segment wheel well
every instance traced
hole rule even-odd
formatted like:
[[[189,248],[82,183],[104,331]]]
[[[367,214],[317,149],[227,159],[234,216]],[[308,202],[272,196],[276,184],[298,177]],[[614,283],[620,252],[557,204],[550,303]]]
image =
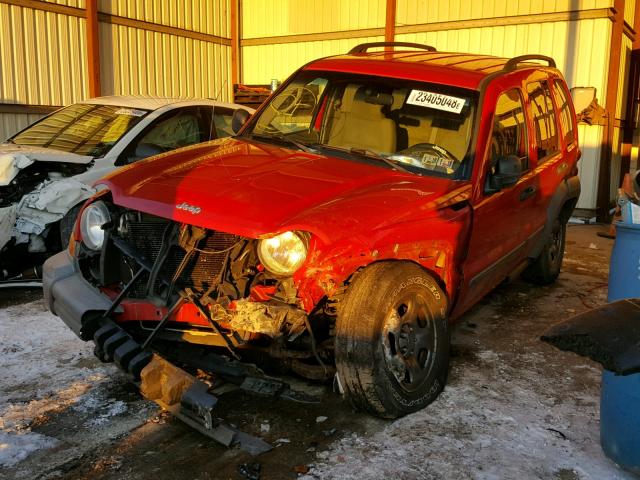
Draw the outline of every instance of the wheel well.
[[[342,295],[350,283],[352,283],[356,276],[365,269],[373,265],[383,263],[413,263],[419,267],[431,276],[446,295],[447,293],[446,284],[441,277],[434,271],[415,261],[408,259],[381,259],[360,267],[347,277],[338,290],[337,295]],[[450,300],[447,295],[447,301],[449,302]]]
[[[560,220],[564,222],[568,221],[577,203],[578,199],[576,198],[573,198],[566,200],[561,209],[559,215]]]

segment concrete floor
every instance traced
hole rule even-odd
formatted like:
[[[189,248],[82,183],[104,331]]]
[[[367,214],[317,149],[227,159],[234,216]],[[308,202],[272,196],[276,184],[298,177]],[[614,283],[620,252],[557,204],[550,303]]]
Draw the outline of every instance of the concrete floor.
[[[90,355],[89,345],[76,342],[74,348],[85,349],[82,365],[108,372],[93,395],[125,406],[128,414],[118,414],[99,424],[89,422],[93,410],[66,405],[25,426],[30,431],[58,439],[57,447],[36,452],[14,466],[0,470],[1,478],[129,479],[164,478],[248,478],[237,472],[243,463],[260,463],[262,479],[295,478],[306,472],[305,478],[387,478],[426,479],[437,478],[600,479],[631,478],[606,459],[599,448],[598,410],[600,367],[575,355],[560,352],[538,340],[548,326],[605,302],[609,254],[613,241],[596,236],[601,226],[571,225],[568,230],[564,268],[557,283],[548,287],[534,287],[519,280],[499,287],[462,318],[453,332],[452,364],[448,386],[438,400],[422,411],[390,423],[354,411],[327,387],[313,387],[325,400],[320,404],[303,405],[289,401],[259,398],[236,392],[223,396],[219,405],[219,417],[278,446],[273,451],[254,458],[239,450],[223,448],[142,400],[115,368],[100,365]],[[18,303],[33,308],[34,293],[20,296],[0,294],[0,307]],[[22,386],[22,399],[39,393]],[[17,399],[12,411],[20,407]],[[319,416],[329,417],[317,423]],[[0,406],[0,429],[3,412]]]

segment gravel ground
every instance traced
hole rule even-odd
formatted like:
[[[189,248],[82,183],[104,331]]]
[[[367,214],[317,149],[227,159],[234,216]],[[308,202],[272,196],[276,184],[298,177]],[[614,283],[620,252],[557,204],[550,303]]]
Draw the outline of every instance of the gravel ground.
[[[597,237],[598,226],[570,226],[564,268],[558,283],[549,287],[534,287],[520,281],[501,285],[463,318],[455,328],[449,384],[438,400],[424,410],[390,423],[354,411],[326,386],[295,385],[323,397],[321,403],[305,405],[289,401],[258,398],[237,391],[221,396],[218,412],[221,418],[276,445],[274,450],[254,458],[239,449],[227,449],[193,431],[140,398],[136,389],[112,366],[99,363],[91,354],[91,344],[82,343],[55,317],[46,312],[37,293],[0,294],[0,356],[4,368],[0,381],[0,478],[132,479],[191,478],[198,479],[249,478],[239,472],[259,463],[261,479],[297,478],[314,479],[388,478],[409,479],[632,479],[603,456],[599,444],[598,414],[600,366],[571,354],[562,353],[539,341],[540,335],[552,324],[605,302],[608,261],[612,241]]]

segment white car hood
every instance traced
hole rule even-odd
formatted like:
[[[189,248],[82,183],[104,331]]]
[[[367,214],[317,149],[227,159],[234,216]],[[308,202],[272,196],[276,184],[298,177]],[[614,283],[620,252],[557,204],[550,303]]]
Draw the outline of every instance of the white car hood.
[[[22,146],[8,143],[4,143],[0,145],[0,186],[8,185],[16,176],[19,171],[27,167],[37,161],[52,162],[59,162],[81,164],[89,164],[94,157],[75,154],[52,149],[36,147]]]

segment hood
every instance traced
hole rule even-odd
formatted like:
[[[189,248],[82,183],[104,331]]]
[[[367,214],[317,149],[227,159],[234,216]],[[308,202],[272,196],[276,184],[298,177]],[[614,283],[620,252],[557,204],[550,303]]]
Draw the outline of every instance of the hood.
[[[267,234],[287,230],[307,230],[326,238],[336,233],[347,234],[355,228],[360,230],[379,226],[381,221],[396,222],[409,215],[415,215],[415,208],[423,208],[445,193],[453,190],[459,183],[450,180],[397,172],[385,166],[298,151],[275,146],[248,142],[236,139],[226,140],[190,147],[142,161],[120,170],[100,181],[110,189],[116,204],[178,221],[255,238]]]
[[[58,162],[82,164],[89,164],[93,159],[93,157],[74,154],[57,150],[38,147],[25,146],[8,143],[2,143],[0,146],[0,186],[8,185],[17,175],[19,171],[27,167],[37,161],[50,162]]]

